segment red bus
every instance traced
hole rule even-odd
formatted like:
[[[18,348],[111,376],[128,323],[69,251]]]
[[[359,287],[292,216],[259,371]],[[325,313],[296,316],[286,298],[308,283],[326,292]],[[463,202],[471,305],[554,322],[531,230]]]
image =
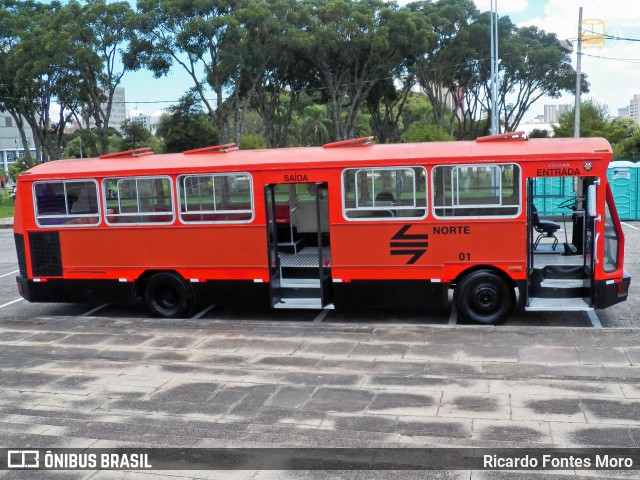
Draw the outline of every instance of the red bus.
[[[575,311],[607,307],[627,299],[630,278],[623,267],[624,237],[605,173],[613,151],[605,139],[525,139],[521,132],[480,138],[475,141],[374,145],[367,138],[329,144],[322,147],[240,151],[231,144],[171,154],[154,155],[146,148],[94,158],[53,161],[39,165],[19,175],[14,226],[20,273],[17,277],[19,293],[31,302],[133,303],[142,301],[153,316],[185,317],[196,304],[254,303],[277,308],[331,309],[349,305],[446,307],[450,288],[460,319],[492,325],[504,321],[514,310]],[[538,182],[559,178],[571,187],[565,222],[541,218],[534,205]]]

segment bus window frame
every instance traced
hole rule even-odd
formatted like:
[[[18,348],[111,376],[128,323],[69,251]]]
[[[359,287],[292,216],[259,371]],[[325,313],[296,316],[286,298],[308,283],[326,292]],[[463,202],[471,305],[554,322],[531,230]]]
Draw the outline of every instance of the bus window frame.
[[[401,165],[399,166],[390,166],[378,167],[372,166],[343,169],[340,175],[341,179],[341,194],[342,212],[343,218],[347,221],[361,222],[390,221],[408,220],[415,221],[427,219],[429,212],[429,193],[426,178],[428,178],[428,171],[426,167],[422,165]],[[358,207],[358,175],[362,172],[370,172],[397,171],[399,170],[411,170],[414,172],[413,179],[413,205],[393,205],[375,206],[375,189],[372,193],[373,197],[372,206],[368,207]],[[348,212],[383,212],[391,210],[398,212],[413,210],[424,210],[424,215],[418,216],[406,216],[396,215],[389,217],[363,216],[364,217],[349,217]],[[355,207],[349,208],[346,207],[346,172],[354,172],[354,196]],[[425,205],[421,206],[417,205],[417,194],[419,191],[420,182],[418,173],[415,169],[421,169],[424,174],[425,181],[424,183]]]
[[[255,219],[254,182],[253,176],[249,172],[241,171],[240,172],[194,173],[179,175],[176,179],[176,186],[178,194],[178,203],[179,219],[182,224],[189,225],[222,224],[247,224],[252,223]],[[186,192],[184,188],[184,179],[191,177],[211,177],[213,184],[213,194],[212,198],[215,207],[215,177],[241,176],[241,175],[247,176],[249,180],[249,190],[248,195],[250,203],[250,210],[197,210],[189,211],[186,199]],[[239,220],[215,220],[211,219],[201,220],[185,220],[182,215],[189,214],[197,214],[199,213],[205,215],[218,215],[241,214],[250,213],[250,218]],[[184,205],[185,211],[181,210]]]
[[[50,228],[66,228],[89,227],[96,227],[102,223],[99,184],[97,180],[92,178],[81,178],[79,179],[60,179],[38,180],[33,182],[32,187],[32,198],[34,217],[37,227],[45,229]],[[67,184],[72,183],[83,183],[81,182],[93,183],[95,187],[97,209],[97,213],[87,214],[72,214],[69,210],[67,188]],[[38,215],[38,199],[36,193],[36,186],[39,184],[51,184],[54,183],[62,183],[65,203],[65,214],[43,215]],[[41,219],[72,219],[66,222],[56,223],[47,225],[39,223]],[[73,223],[73,221],[80,218],[97,218],[96,223]]]
[[[501,162],[501,163],[447,164],[436,164],[431,167],[431,196],[432,194],[431,211],[434,218],[441,220],[497,219],[514,219],[519,217],[522,213],[523,191],[523,183],[522,168],[520,164],[516,162]],[[459,205],[459,193],[458,192],[455,204],[452,197],[452,205],[436,206],[436,201],[435,196],[436,168],[451,167],[451,183],[450,188],[453,193],[454,187],[453,172],[460,168],[471,167],[501,167],[503,166],[513,166],[518,168],[518,182],[513,181],[513,186],[518,188],[518,200],[517,204],[511,205],[504,205],[502,196],[503,188],[502,175],[500,175],[500,195],[499,199],[500,203],[484,204],[471,204]],[[435,209],[453,209],[468,210],[482,208],[494,208],[503,209],[517,207],[516,214],[504,215],[497,214],[493,215],[460,215],[442,216],[437,213]],[[455,182],[457,186],[459,192],[459,182]]]
[[[101,181],[103,193],[102,197],[104,204],[104,215],[105,223],[110,226],[115,227],[144,226],[155,225],[169,225],[175,222],[176,217],[175,213],[174,190],[174,183],[172,177],[168,175],[154,175],[152,176],[114,176],[106,177]],[[149,212],[140,212],[140,198],[137,180],[158,180],[156,179],[168,180],[169,190],[170,210],[159,212],[155,211]],[[105,183],[110,180],[116,180],[117,187],[121,180],[136,180],[136,204],[139,210],[135,213],[130,212],[122,213],[108,213],[107,193],[108,189]],[[165,216],[171,214],[171,219],[167,221],[131,222],[126,221],[122,222],[118,221],[114,222],[109,220],[109,218],[139,218],[144,216],[153,217]],[[121,200],[118,189],[116,192],[119,210],[121,207]]]

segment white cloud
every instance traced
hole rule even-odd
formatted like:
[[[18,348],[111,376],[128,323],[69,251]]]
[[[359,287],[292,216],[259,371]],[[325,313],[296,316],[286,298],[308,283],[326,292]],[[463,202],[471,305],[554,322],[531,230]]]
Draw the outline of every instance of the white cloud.
[[[526,11],[529,7],[529,0],[497,0],[498,12],[500,16]],[[481,11],[491,11],[491,0],[474,0],[476,7]]]

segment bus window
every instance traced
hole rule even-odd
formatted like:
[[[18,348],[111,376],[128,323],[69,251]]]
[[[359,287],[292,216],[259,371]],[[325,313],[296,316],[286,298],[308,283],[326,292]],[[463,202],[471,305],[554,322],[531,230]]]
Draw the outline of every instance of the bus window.
[[[347,169],[343,171],[342,179],[343,197],[343,211],[346,219],[355,220],[379,220],[385,218],[391,219],[422,218],[426,217],[426,170],[421,167],[392,167],[386,168]]]
[[[225,174],[185,175],[178,178],[180,197],[180,220],[185,223],[219,223],[250,222],[254,216],[253,205],[252,182],[250,175],[245,173]]]
[[[104,180],[103,187],[105,193],[106,219],[108,224],[167,224],[173,221],[173,214],[171,180],[167,177],[130,177],[126,178],[109,178]]]
[[[35,210],[37,224],[42,227],[59,226],[95,225],[99,223],[99,217],[97,189],[97,183],[92,180],[81,180],[77,181],[58,181],[36,182],[33,188]]]
[[[520,213],[520,167],[514,164],[504,164],[502,165],[480,165],[436,166],[433,170],[433,201],[434,215],[441,218],[458,217],[493,217],[497,216],[514,217]]]

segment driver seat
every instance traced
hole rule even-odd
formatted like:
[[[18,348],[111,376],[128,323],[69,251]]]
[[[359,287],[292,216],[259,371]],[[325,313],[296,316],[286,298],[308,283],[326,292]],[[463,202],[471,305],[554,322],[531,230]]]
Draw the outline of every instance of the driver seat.
[[[560,229],[560,225],[556,222],[545,220],[540,220],[536,207],[532,204],[532,222],[534,229],[539,233],[534,243],[533,248],[535,251],[542,238],[553,238],[552,250],[555,250],[558,243],[558,239],[555,234]]]

